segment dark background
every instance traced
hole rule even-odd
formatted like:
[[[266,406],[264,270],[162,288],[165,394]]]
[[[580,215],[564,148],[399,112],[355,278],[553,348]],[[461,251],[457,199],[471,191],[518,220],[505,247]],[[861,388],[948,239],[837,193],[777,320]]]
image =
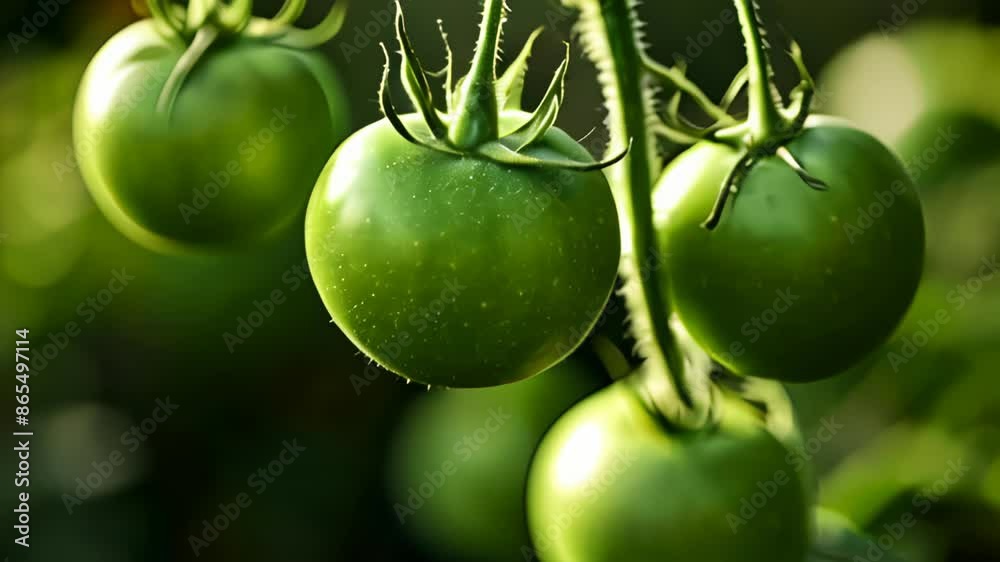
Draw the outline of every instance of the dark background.
[[[0,47],[0,245],[0,345],[13,347],[13,329],[31,328],[33,346],[56,345],[55,357],[35,364],[32,379],[32,545],[30,553],[12,547],[13,453],[1,453],[0,517],[3,545],[11,560],[77,561],[290,560],[514,560],[491,552],[457,554],[422,534],[454,532],[449,528],[409,532],[393,512],[399,500],[386,483],[393,448],[408,450],[396,437],[412,405],[428,393],[385,373],[359,387],[367,362],[333,326],[308,278],[295,289],[288,281],[305,257],[299,230],[243,254],[200,258],[159,256],[118,235],[95,209],[76,171],[60,169],[69,149],[73,95],[88,61],[105,40],[135,19],[127,0],[71,0],[16,54],[6,41]],[[814,459],[842,509],[853,506],[874,533],[927,479],[894,474],[870,489],[855,481],[904,466],[940,478],[934,466],[957,443],[950,415],[976,430],[977,480],[946,498],[906,540],[914,561],[999,560],[1000,465],[992,447],[996,443],[998,288],[988,288],[967,314],[898,374],[879,360],[871,373],[859,370],[832,381],[793,389],[807,438],[831,415],[848,422],[846,431]],[[812,69],[820,75],[837,52],[890,20],[897,0],[809,2],[763,0],[774,43],[784,44],[787,29],[803,46]],[[392,41],[391,28],[381,28],[370,44],[354,43],[357,32],[374,20],[371,11],[394,10],[388,1],[355,0],[345,30],[323,49],[348,88],[355,129],[380,118],[375,98],[383,58],[375,41]],[[976,260],[948,265],[947,255],[969,245],[971,254],[995,249],[997,223],[965,217],[997,203],[995,173],[983,166],[982,180],[954,180],[956,185],[990,189],[991,203],[971,195],[930,196],[946,228],[975,223],[946,246],[931,241],[934,291],[965,280]],[[534,27],[552,22],[536,47],[528,83],[528,100],[538,99],[572,34],[572,23],[551,0],[512,0],[507,45],[520,45]],[[413,41],[428,67],[444,61],[434,20],[442,16],[460,64],[470,60],[479,6],[468,0],[404,1]],[[730,4],[724,0],[657,2],[641,7],[653,56],[667,63]],[[247,487],[247,476],[276,459],[286,441],[296,440],[307,450],[196,558],[188,539]],[[579,138],[603,121],[603,108],[591,65],[575,46],[560,126]],[[738,27],[730,24],[696,59],[689,72],[707,91],[719,96],[744,61]],[[1000,5],[994,0],[926,0],[902,28],[943,20],[983,25],[1000,23]],[[230,352],[222,338],[276,287],[289,297],[245,344]],[[62,499],[117,448],[126,460],[70,515]],[[157,399],[179,405],[133,452],[118,437],[154,413]],[[79,308],[108,285],[115,271],[125,271],[135,279],[88,323]],[[8,0],[0,6],[0,31],[20,32],[21,18],[39,11],[37,0]],[[869,90],[833,91],[832,107],[850,108],[896,86],[875,80]],[[462,510],[481,511],[492,501],[487,491],[469,487],[455,493]],[[1000,60],[966,87],[998,104],[996,91],[987,82]],[[794,86],[794,69],[780,59],[777,72],[783,85]],[[313,1],[304,21],[317,21],[328,4]],[[259,14],[274,13],[280,2],[259,1]],[[526,466],[506,466],[500,472],[520,476]],[[82,325],[78,336],[65,333],[68,321]],[[345,45],[353,44],[361,51],[347,60]],[[922,310],[935,310],[933,295]],[[498,525],[483,534],[508,532]],[[498,450],[495,463],[508,462]]]

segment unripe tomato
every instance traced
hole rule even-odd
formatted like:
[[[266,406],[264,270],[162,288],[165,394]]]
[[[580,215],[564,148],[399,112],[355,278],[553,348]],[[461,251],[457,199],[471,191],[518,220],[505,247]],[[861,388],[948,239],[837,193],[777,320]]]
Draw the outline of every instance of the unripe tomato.
[[[896,144],[896,149],[922,194],[932,193],[936,191],[951,191],[950,186],[973,175],[985,165],[1000,162],[1000,126],[981,115],[969,111],[953,110],[938,110],[924,113]]]
[[[524,499],[528,468],[533,454],[545,432],[558,417],[577,401],[596,389],[603,376],[602,370],[575,355],[533,379],[493,388],[453,390],[428,393],[411,406],[400,422],[389,463],[388,490],[393,510],[403,529],[429,550],[443,556],[506,562],[522,558],[522,549],[530,544],[525,516]]]
[[[413,144],[401,137],[386,119],[360,130],[338,149],[321,176],[309,206],[306,223],[307,254],[315,283],[334,321],[359,348],[385,368],[414,381],[449,387],[483,387],[508,383],[534,376],[563,359],[582,342],[601,314],[616,279],[620,248],[615,202],[603,173],[511,166],[472,156],[457,156]],[[592,161],[587,151],[562,131],[552,127],[539,142],[524,151],[525,155]],[[500,131],[506,135],[530,117],[524,112],[504,112]],[[423,121],[412,115],[403,117],[410,130],[430,135]]]
[[[619,383],[583,401],[561,418],[543,440],[530,471],[527,498],[529,523],[538,557],[546,562],[660,562],[664,560],[711,562],[753,561],[803,562],[809,537],[809,511],[806,493],[798,473],[786,463],[787,450],[767,431],[742,402],[727,397],[719,424],[693,433],[669,428],[649,411],[628,383]]]
[[[139,21],[116,35],[95,56],[82,80],[75,109],[74,142],[82,174],[100,208],[118,228],[137,241],[155,249],[210,248],[247,244],[268,237],[299,214],[324,163],[347,129],[344,96],[334,72],[317,54],[238,37],[217,41],[189,72],[170,111],[157,111],[158,100],[170,73],[188,46],[178,37],[161,32],[152,20]]]
[[[831,118],[811,118],[805,129],[785,146],[809,173],[829,185],[824,191],[811,188],[777,155],[765,156],[753,167],[714,231],[701,227],[715,203],[719,190],[740,157],[736,150],[718,143],[702,142],[683,154],[666,169],[654,194],[655,218],[665,265],[660,271],[662,283],[677,313],[694,338],[713,358],[735,373],[791,381],[810,381],[833,375],[858,362],[888,338],[909,307],[921,278],[924,254],[924,223],[917,191],[896,157],[873,137]]]

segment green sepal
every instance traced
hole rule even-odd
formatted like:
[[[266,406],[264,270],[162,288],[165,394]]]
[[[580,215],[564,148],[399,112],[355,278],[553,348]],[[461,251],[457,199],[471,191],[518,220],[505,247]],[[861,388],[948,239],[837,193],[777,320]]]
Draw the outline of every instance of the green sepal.
[[[349,0],[335,0],[334,4],[323,19],[313,27],[305,29],[291,27],[281,36],[273,41],[275,44],[296,49],[305,50],[317,47],[331,40],[341,29],[344,23],[348,9]]]
[[[426,73],[435,78],[443,76],[445,81],[444,88],[446,101],[447,113],[454,111],[454,88],[453,84],[454,80],[454,57],[452,48],[451,48],[448,35],[444,28],[442,19],[438,19],[437,22],[438,29],[446,52],[446,66],[440,71]]]
[[[631,145],[619,153],[603,161],[597,162],[584,162],[561,158],[547,158],[543,159],[515,152],[501,141],[492,141],[477,147],[475,153],[484,158],[501,164],[520,167],[553,168],[584,172],[604,169],[621,161],[629,152]]]
[[[428,78],[412,46],[407,33],[402,9],[397,0],[397,14],[395,20],[395,25],[397,40],[400,46],[401,61],[401,72],[404,88],[415,108],[420,112],[433,136],[437,139],[447,138],[447,128],[439,116],[434,106],[433,95]]]
[[[737,74],[732,81],[719,104],[722,109],[728,112],[734,102],[749,82],[749,65],[745,65]]]
[[[497,92],[498,104],[501,110],[518,110],[522,108],[523,91],[528,64],[534,44],[545,28],[539,27],[532,32],[519,54],[497,81]]]
[[[176,34],[185,34],[186,19],[183,15],[183,13],[179,14],[173,10],[174,6],[169,0],[148,0],[147,4],[149,11],[156,23],[166,31],[172,32]]]
[[[507,144],[516,146],[515,150],[519,151],[529,146],[545,135],[554,124],[558,116],[565,93],[565,79],[570,59],[569,45],[566,43],[566,51],[564,59],[557,69],[543,98],[529,120],[516,130],[505,138]]]
[[[746,150],[736,164],[724,180],[710,215],[703,223],[702,227],[708,230],[714,230],[720,223],[729,199],[737,194],[743,181],[756,163],[756,156],[751,152]]]
[[[278,12],[270,21],[277,25],[286,25],[291,26],[300,18],[304,11],[307,0],[286,0]]]
[[[406,127],[401,120],[392,100],[389,84],[391,58],[388,50],[384,43],[379,43],[385,58],[385,64],[379,90],[379,104],[382,112],[399,135],[409,142],[416,144],[420,144],[416,138]]]
[[[824,181],[815,177],[808,173],[786,146],[780,146],[776,152],[777,156],[781,158],[808,186],[818,191],[825,191],[830,188]]]
[[[247,28],[252,18],[253,0],[232,0],[231,4],[223,3],[219,4],[217,19],[219,24],[227,33],[234,34],[238,34]]]
[[[797,69],[800,76],[800,84],[791,92],[790,103],[784,111],[786,118],[790,120],[789,128],[794,132],[802,129],[809,114],[816,89],[815,82],[805,63],[803,54],[800,46],[794,39],[791,43],[789,54]]]

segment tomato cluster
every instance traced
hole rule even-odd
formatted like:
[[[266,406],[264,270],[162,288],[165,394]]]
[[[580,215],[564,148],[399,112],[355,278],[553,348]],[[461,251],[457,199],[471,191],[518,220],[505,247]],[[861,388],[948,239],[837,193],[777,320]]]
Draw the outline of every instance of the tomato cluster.
[[[750,62],[718,105],[676,68],[663,67],[646,55],[637,16],[628,0],[566,0],[581,12],[581,38],[602,75],[612,136],[608,159],[600,161],[555,124],[564,99],[568,52],[535,110],[524,111],[521,97],[535,33],[502,74],[497,73],[506,1],[486,0],[476,51],[468,75],[454,80],[450,45],[445,71],[426,73],[409,39],[401,9],[395,18],[402,82],[413,111],[398,112],[389,85],[391,59],[387,48],[379,100],[384,117],[343,140],[347,112],[337,77],[321,57],[306,50],[331,38],[344,21],[342,0],[314,30],[293,28],[305,0],[290,0],[271,21],[250,16],[250,1],[192,0],[185,9],[164,0],[147,0],[153,16],[124,30],[98,53],[83,79],[76,108],[75,133],[83,176],[104,213],[127,235],[156,249],[215,249],[262,240],[298,217],[306,200],[305,243],[311,277],[333,322],[370,360],[410,381],[447,388],[509,387],[446,394],[444,419],[428,413],[402,441],[437,451],[440,431],[490,412],[479,447],[509,421],[482,400],[498,400],[523,414],[493,444],[506,460],[526,460],[554,417],[583,393],[578,380],[562,385],[522,382],[550,369],[566,376],[582,372],[566,362],[591,335],[616,285],[626,303],[634,351],[597,333],[592,341],[606,373],[619,380],[576,405],[553,425],[536,452],[527,480],[499,475],[490,458],[455,445],[461,465],[446,459],[395,508],[401,522],[421,511],[451,476],[460,482],[423,513],[432,524],[467,534],[458,540],[415,525],[427,541],[471,552],[489,541],[475,535],[505,517],[516,535],[523,531],[521,493],[525,487],[531,540],[519,552],[551,562],[640,562],[663,560],[800,562],[808,557],[847,554],[856,535],[842,522],[813,517],[812,474],[793,453],[799,435],[781,381],[806,382],[834,375],[860,363],[890,335],[911,304],[923,270],[925,232],[920,199],[903,163],[878,140],[842,121],[810,115],[815,88],[797,45],[790,52],[802,78],[787,105],[777,91],[755,1],[734,0]],[[462,487],[489,488],[494,482],[504,496],[495,509],[463,518]],[[687,96],[715,122],[703,128],[678,113]],[[400,452],[394,487],[427,459]],[[727,109],[747,86],[750,115],[738,120]],[[664,166],[657,150],[663,141],[686,149]],[[431,81],[434,76],[444,77],[444,108]],[[656,80],[674,97],[660,106]]]

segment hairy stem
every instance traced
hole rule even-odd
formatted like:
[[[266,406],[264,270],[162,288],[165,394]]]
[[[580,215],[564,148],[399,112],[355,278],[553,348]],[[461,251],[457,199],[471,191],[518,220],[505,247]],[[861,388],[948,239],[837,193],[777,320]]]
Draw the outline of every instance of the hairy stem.
[[[610,151],[618,151],[632,143],[632,150],[621,163],[609,170],[618,197],[623,230],[622,274],[628,284],[625,291],[635,333],[647,371],[669,379],[674,401],[680,403],[682,412],[664,413],[680,424],[696,406],[693,395],[686,381],[684,356],[669,324],[669,306],[655,271],[661,263],[654,226],[651,194],[655,178],[663,170],[651,124],[656,121],[653,93],[646,70],[645,57],[629,0],[571,0],[567,3],[581,10],[581,37],[588,54],[600,71],[609,113]]]
[[[782,118],[779,111],[773,83],[773,71],[768,54],[768,49],[755,4],[756,0],[734,0],[746,46],[748,60],[750,109],[748,119],[753,145],[765,145],[781,133]]]
[[[498,107],[496,96],[496,63],[499,52],[502,25],[505,15],[505,0],[486,0],[484,12],[476,52],[469,75],[463,82],[457,101],[457,114],[450,128],[449,137],[451,141],[457,148],[464,149],[473,148],[499,136]]]

